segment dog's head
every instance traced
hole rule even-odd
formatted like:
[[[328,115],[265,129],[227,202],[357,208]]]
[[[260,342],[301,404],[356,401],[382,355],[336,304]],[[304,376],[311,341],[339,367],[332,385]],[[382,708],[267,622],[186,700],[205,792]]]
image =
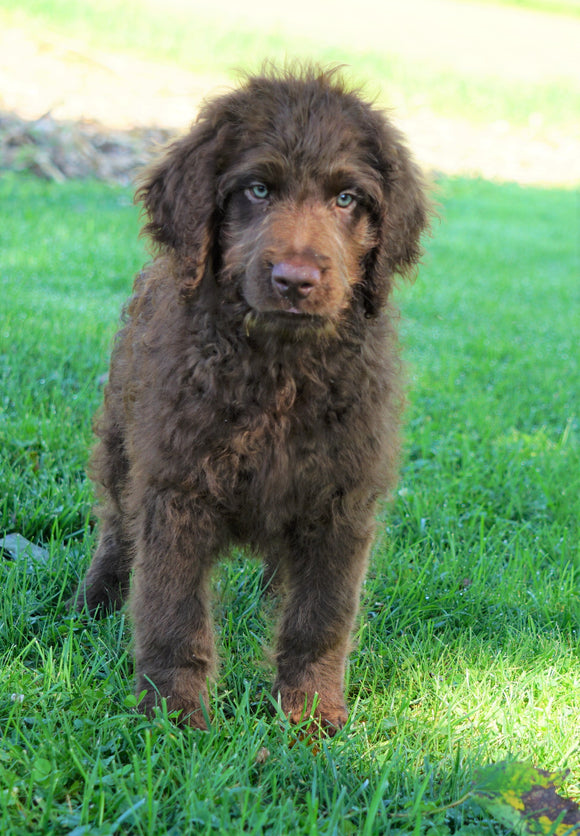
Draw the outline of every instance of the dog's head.
[[[150,220],[145,229],[159,245],[175,253],[183,296],[191,298],[207,269],[213,271],[217,282],[237,290],[252,314],[289,327],[289,323],[336,321],[353,302],[362,305],[368,317],[376,314],[386,303],[394,274],[410,275],[421,254],[420,237],[428,222],[428,204],[419,170],[413,162],[400,133],[383,116],[356,93],[348,90],[336,73],[309,69],[293,74],[270,74],[248,78],[242,88],[206,103],[190,133],[173,144],[163,158],[148,171],[136,196],[143,201]]]

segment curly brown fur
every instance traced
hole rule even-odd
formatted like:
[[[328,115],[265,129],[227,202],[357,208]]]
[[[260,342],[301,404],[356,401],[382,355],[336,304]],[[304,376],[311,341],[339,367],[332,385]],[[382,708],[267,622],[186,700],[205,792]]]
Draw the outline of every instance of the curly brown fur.
[[[373,531],[376,500],[391,488],[396,476],[401,403],[395,321],[388,304],[394,274],[410,275],[420,256],[420,236],[428,221],[428,207],[421,178],[398,131],[357,93],[348,90],[336,73],[307,68],[297,73],[271,73],[248,78],[239,89],[205,104],[189,134],[174,143],[146,174],[137,195],[149,216],[145,229],[157,246],[157,257],[137,278],[114,349],[104,406],[95,427],[100,441],[92,458],[92,475],[100,490],[101,538],[87,574],[76,595],[76,606],[94,611],[119,605],[129,592],[134,629],[138,693],[147,688],[144,706],[149,712],[161,696],[192,726],[205,727],[201,704],[207,704],[207,680],[216,666],[208,592],[210,568],[232,543],[243,543],[264,557],[269,575],[280,577],[285,599],[277,638],[275,694],[293,722],[310,710],[331,733],[347,720],[342,678]]]

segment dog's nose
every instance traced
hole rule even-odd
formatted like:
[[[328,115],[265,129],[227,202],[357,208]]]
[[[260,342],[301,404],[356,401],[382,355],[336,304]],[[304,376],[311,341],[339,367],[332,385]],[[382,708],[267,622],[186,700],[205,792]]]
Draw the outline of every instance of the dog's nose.
[[[307,297],[321,280],[320,270],[315,265],[308,263],[285,261],[274,265],[271,272],[272,284],[279,295],[292,301],[298,301]]]

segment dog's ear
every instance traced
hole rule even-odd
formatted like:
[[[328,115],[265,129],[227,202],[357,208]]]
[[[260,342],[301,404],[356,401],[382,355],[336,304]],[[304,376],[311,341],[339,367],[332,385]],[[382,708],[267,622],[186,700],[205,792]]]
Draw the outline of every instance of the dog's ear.
[[[431,206],[423,176],[419,168],[413,160],[402,135],[382,118],[378,132],[380,151],[375,152],[375,165],[382,180],[383,203],[379,210],[377,246],[371,251],[367,260],[365,281],[363,291],[368,315],[374,315],[384,306],[391,288],[394,275],[398,274],[405,278],[413,278],[416,266],[422,256],[421,236],[428,229],[431,212]]]
[[[189,133],[169,146],[163,156],[145,171],[136,193],[135,200],[142,202],[149,220],[142,231],[164,250],[176,252],[182,296],[188,297],[199,284],[208,265],[217,231],[216,172],[222,131],[208,120],[204,119],[195,124]]]

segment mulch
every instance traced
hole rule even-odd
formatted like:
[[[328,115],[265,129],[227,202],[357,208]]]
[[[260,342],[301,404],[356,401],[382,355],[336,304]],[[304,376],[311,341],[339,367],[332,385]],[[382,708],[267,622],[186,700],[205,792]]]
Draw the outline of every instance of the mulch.
[[[95,178],[102,181],[127,185],[133,183],[137,173],[174,135],[173,131],[161,128],[138,128],[126,131],[106,129],[96,123],[90,122],[56,121],[49,112],[34,121],[26,120],[13,113],[0,111],[0,172],[4,170],[26,171],[48,181],[61,182],[73,179]]]

